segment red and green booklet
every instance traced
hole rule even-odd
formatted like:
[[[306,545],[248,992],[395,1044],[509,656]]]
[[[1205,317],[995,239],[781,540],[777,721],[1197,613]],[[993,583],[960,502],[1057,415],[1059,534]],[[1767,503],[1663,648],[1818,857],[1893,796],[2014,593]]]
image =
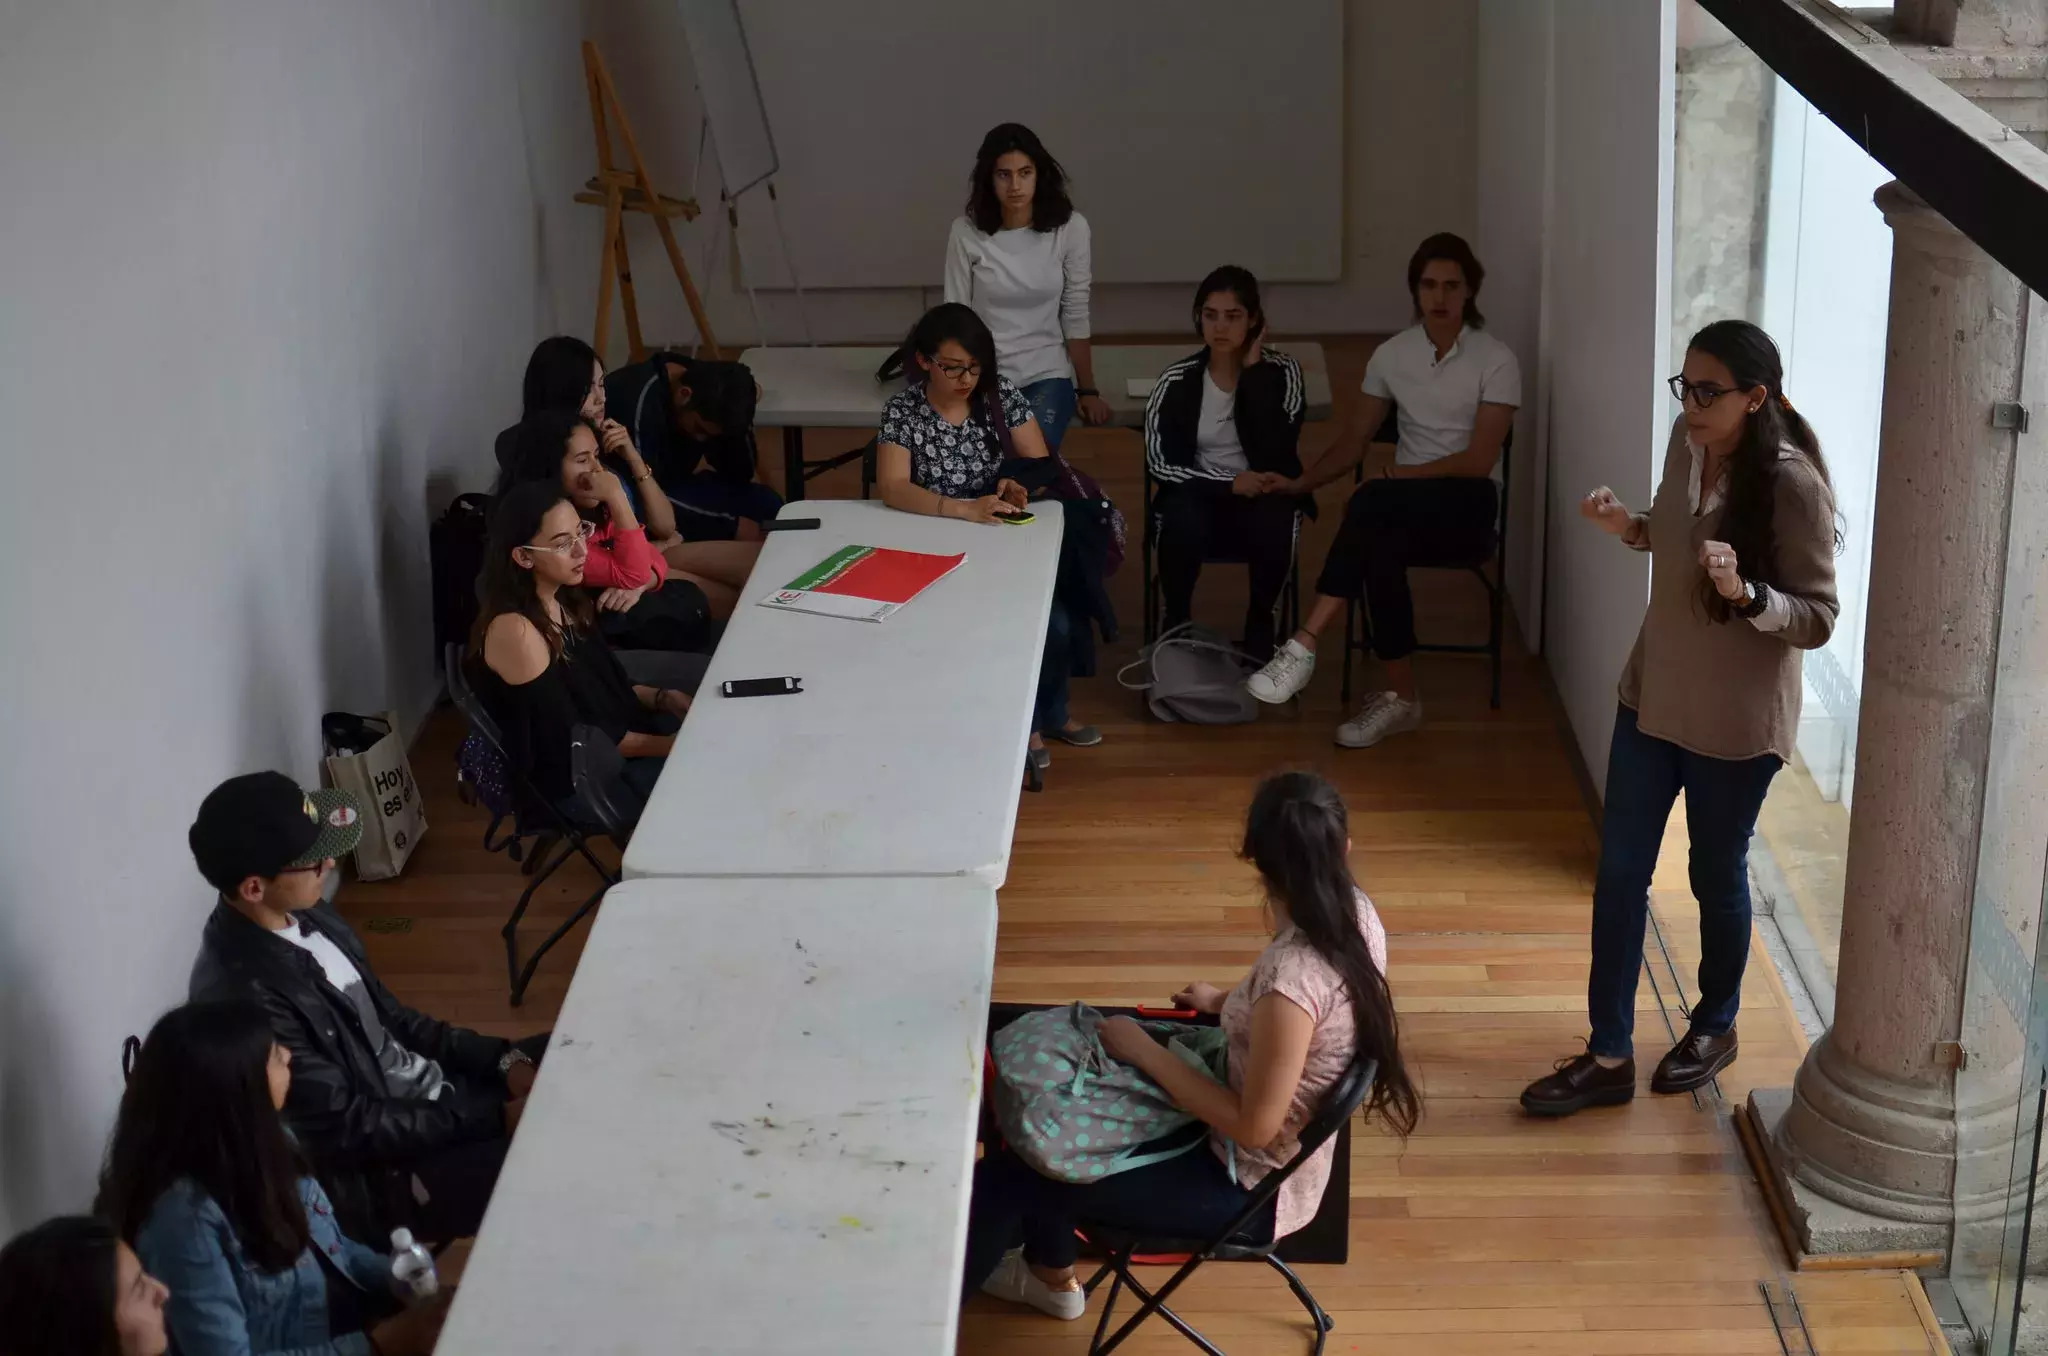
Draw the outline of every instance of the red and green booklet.
[[[941,555],[859,545],[842,548],[780,590],[761,600],[760,606],[873,622],[881,621],[904,606],[932,584],[956,569],[965,559],[965,554]]]

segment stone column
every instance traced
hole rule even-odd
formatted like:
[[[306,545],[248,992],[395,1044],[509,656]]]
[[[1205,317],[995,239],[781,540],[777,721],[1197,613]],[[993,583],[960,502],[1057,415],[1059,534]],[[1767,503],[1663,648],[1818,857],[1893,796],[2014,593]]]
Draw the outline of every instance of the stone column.
[[[2019,400],[2029,296],[2021,284],[1903,186],[1893,182],[1875,196],[1895,234],[1858,755],[1834,1025],[1810,1051],[1791,1091],[1755,1092],[1750,1101],[1811,1252],[1947,1249],[1955,1221],[2004,1211],[1999,1155],[2010,1165],[2012,1123],[1979,1113],[1960,1147],[1965,1192],[1959,1203],[1955,1057],[1964,1043],[1964,1005],[1982,837],[1990,826],[2014,847],[2034,834],[2023,825],[1987,826],[1986,815],[2032,813],[1995,792],[1993,767],[2012,769],[2016,750],[2043,767],[2042,731],[1996,723],[2002,614],[2048,606],[2008,583],[2009,530],[2041,518],[2044,505],[2014,507],[2016,433],[1993,425],[1993,405]],[[2036,841],[2031,862],[2033,905],[2038,913],[2042,854]]]

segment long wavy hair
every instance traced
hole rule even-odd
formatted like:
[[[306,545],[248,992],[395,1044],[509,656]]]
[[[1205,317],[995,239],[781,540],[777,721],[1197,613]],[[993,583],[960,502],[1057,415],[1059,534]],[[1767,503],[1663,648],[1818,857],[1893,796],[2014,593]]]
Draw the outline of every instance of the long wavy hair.
[[[510,612],[524,617],[534,625],[557,657],[564,651],[568,630],[584,631],[593,623],[594,611],[586,590],[578,588],[559,589],[556,596],[567,626],[558,625],[541,604],[532,569],[520,566],[511,556],[514,549],[531,544],[546,514],[558,504],[573,503],[561,487],[559,472],[550,480],[533,479],[518,483],[495,500],[490,521],[484,564],[478,580],[479,611],[470,636],[468,653],[480,662],[489,625],[497,617]]]
[[[1784,472],[1779,449],[1789,447],[1808,463],[1824,485],[1832,482],[1815,433],[1784,394],[1782,361],[1778,347],[1763,329],[1743,319],[1710,322],[1692,337],[1687,348],[1707,355],[1727,366],[1737,388],[1725,400],[1762,386],[1767,394],[1760,406],[1746,417],[1742,436],[1728,460],[1726,491],[1720,531],[1747,578],[1777,585],[1776,480]],[[1704,576],[1699,583],[1699,600],[1711,620],[1724,624],[1734,616],[1731,605]]]
[[[274,1274],[291,1268],[312,1242],[297,1182],[308,1170],[271,1099],[267,1068],[275,1038],[267,1016],[252,1000],[187,1003],[160,1018],[142,1044],[121,1101],[95,1208],[131,1244],[162,1195],[179,1181],[192,1181],[222,1211],[246,1254],[260,1269]]]
[[[1386,978],[1372,956],[1358,919],[1358,888],[1348,862],[1348,817],[1342,797],[1328,781],[1312,772],[1292,771],[1269,776],[1257,789],[1249,810],[1240,855],[1257,868],[1267,892],[1284,906],[1289,920],[1314,950],[1342,975],[1352,1001],[1358,1055],[1377,1060],[1377,1077],[1366,1104],[1367,1116],[1377,1115],[1403,1138],[1413,1132],[1422,1114],[1421,1096],[1400,1050],[1398,1018]]]
[[[980,144],[971,176],[966,215],[976,228],[987,235],[1003,229],[1002,206],[993,184],[995,162],[1004,155],[1017,150],[1031,159],[1037,173],[1030,228],[1043,233],[1067,224],[1073,213],[1065,170],[1030,128],[1018,123],[1002,123],[991,129]]]

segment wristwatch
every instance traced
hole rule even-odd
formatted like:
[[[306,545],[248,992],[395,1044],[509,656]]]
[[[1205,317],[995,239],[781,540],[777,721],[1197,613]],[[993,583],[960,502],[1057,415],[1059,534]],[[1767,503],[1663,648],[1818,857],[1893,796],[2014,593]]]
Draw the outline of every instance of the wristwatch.
[[[523,1064],[531,1066],[534,1062],[529,1055],[515,1047],[507,1050],[498,1061],[497,1068],[501,1078],[507,1077],[514,1066]]]
[[[1753,619],[1761,615],[1767,607],[1770,595],[1769,586],[1759,581],[1744,580],[1744,584],[1749,596],[1745,602],[1731,603],[1730,607],[1732,615],[1744,619]]]

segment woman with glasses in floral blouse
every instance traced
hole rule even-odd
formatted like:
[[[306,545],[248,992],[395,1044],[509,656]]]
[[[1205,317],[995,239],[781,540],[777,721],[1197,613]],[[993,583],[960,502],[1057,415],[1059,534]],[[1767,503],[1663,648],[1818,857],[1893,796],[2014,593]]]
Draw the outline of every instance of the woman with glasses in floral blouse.
[[[1006,459],[1041,460],[1050,453],[1028,401],[1014,384],[998,374],[994,339],[988,327],[971,307],[950,301],[927,312],[877,375],[884,380],[905,374],[911,383],[887,403],[877,442],[877,487],[885,504],[902,511],[996,525],[1027,510],[1028,491],[1016,480],[1002,475]],[[1032,763],[1041,769],[1050,764],[1046,738],[1087,747],[1102,742],[1098,729],[1076,723],[1068,713],[1071,639],[1079,624],[1056,597],[1051,610],[1030,746]]]

